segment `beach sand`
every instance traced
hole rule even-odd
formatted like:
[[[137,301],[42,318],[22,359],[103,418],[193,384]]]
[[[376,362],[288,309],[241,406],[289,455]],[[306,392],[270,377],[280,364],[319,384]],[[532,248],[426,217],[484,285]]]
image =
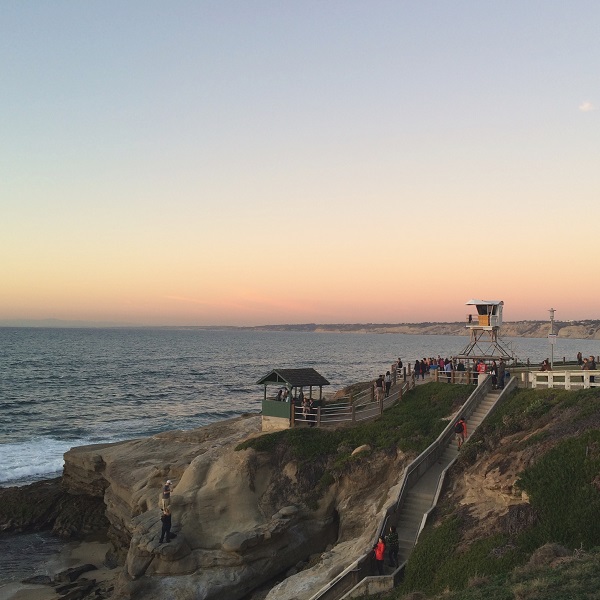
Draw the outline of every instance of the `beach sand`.
[[[111,570],[103,566],[104,558],[110,546],[108,543],[94,542],[74,542],[69,544],[54,558],[48,561],[45,566],[46,574],[52,576],[69,568],[86,564],[92,564],[100,568],[84,573],[83,578],[94,579],[98,582],[105,581],[116,576],[119,571],[118,567]],[[59,597],[51,586],[19,583],[10,583],[0,588],[0,600],[54,600]]]

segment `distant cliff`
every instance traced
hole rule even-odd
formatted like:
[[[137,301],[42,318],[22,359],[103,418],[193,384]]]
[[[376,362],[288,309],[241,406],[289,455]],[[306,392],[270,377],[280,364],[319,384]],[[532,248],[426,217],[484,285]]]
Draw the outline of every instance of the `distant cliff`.
[[[464,322],[454,322],[442,323],[424,322],[422,323],[376,324],[372,323],[364,324],[310,324],[288,325],[270,325],[254,327],[246,329],[277,331],[296,331],[342,333],[369,333],[423,335],[468,335]],[[564,322],[554,321],[554,331],[560,338],[581,339],[600,339],[600,320],[586,320]],[[515,321],[502,323],[501,332],[502,337],[521,337],[542,338],[546,337],[550,331],[550,325],[548,321]]]

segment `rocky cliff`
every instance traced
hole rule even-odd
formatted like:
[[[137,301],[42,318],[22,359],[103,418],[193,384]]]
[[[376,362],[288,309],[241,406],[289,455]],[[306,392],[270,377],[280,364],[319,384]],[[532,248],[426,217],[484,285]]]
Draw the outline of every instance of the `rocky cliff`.
[[[251,329],[306,331],[313,332],[402,334],[415,335],[468,335],[465,322],[425,322],[419,323],[383,324],[317,324],[266,326]],[[554,321],[554,331],[560,338],[579,339],[600,339],[600,320],[583,320],[581,321]],[[549,321],[517,321],[509,322],[505,321],[501,328],[501,336],[506,337],[521,337],[546,338],[549,332]]]
[[[252,449],[235,450],[240,442],[260,433],[260,416],[245,416],[193,430],[168,432],[148,438],[115,444],[74,448],[66,454],[63,484],[69,493],[103,498],[110,526],[108,535],[120,553],[124,566],[115,587],[115,598],[211,600],[217,598],[240,599],[265,582],[303,570],[299,575],[287,579],[272,599],[307,598],[366,550],[374,533],[378,516],[387,500],[387,490],[393,491],[407,459],[402,455],[370,457],[368,461],[360,461],[315,501],[314,491],[322,472],[317,464],[300,466],[282,453],[258,453]],[[160,525],[159,494],[166,478],[174,482],[172,502],[174,541],[159,545]]]
[[[460,335],[469,336],[464,322],[455,322],[453,323],[430,323],[396,324],[340,325],[327,325],[315,326],[314,331],[332,332],[405,334],[418,335]],[[554,321],[554,331],[560,338],[579,339],[600,339],[600,321],[594,320],[573,322],[564,322]],[[501,337],[519,337],[546,338],[549,332],[549,321],[518,321],[516,322],[503,322],[501,329]]]

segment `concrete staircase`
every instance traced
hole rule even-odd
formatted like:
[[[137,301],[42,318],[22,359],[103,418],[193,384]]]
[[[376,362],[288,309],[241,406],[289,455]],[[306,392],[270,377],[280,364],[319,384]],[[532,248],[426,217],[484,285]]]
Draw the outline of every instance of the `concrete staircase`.
[[[405,500],[398,514],[396,523],[392,522],[397,528],[399,540],[399,564],[404,563],[409,557],[414,547],[425,514],[432,508],[442,472],[457,458],[459,452],[457,448],[456,442],[450,442],[444,450],[438,461],[424,473],[411,489],[407,493]],[[467,433],[469,437],[476,430],[497,400],[502,390],[491,390],[481,400],[467,420]],[[393,569],[389,567],[387,572],[391,573]]]
[[[349,565],[308,600],[351,600],[388,592],[401,581],[405,567],[430,512],[434,508],[442,489],[445,472],[459,454],[455,439],[453,419],[436,440],[411,463],[405,469],[397,499],[392,501],[385,509],[386,514],[378,529],[378,533],[382,531],[387,535],[390,526],[396,525],[399,541],[399,568],[387,566],[387,557],[384,576],[375,576],[371,553],[367,552]],[[512,377],[503,390],[492,390],[490,377],[485,377],[473,391],[455,418],[466,416],[468,439],[500,400],[503,394],[508,395],[517,387],[517,379]]]

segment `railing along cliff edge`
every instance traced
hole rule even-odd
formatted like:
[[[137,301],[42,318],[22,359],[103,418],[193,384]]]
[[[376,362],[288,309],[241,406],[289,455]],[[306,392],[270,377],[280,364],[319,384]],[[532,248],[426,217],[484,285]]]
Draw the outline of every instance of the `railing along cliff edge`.
[[[381,532],[385,532],[393,514],[401,509],[406,497],[407,493],[427,470],[436,462],[454,436],[454,419],[450,419],[449,424],[432,444],[407,466],[402,477],[400,490],[397,499],[388,505],[375,537],[374,543]],[[370,550],[353,562],[330,582],[308,600],[338,600],[353,597],[349,592],[364,579],[370,576]],[[481,378],[480,383],[463,405],[458,413],[468,419],[480,402],[492,388],[491,376],[486,375]],[[401,580],[406,564],[406,560],[392,575],[373,577],[373,583],[377,582],[372,593],[389,590]],[[438,484],[432,507],[424,516],[415,540],[416,541],[427,521],[428,517],[438,501],[446,472],[453,462],[443,471]],[[517,386],[517,379],[513,376],[509,381],[492,409]],[[364,595],[366,590],[362,589],[357,597]]]

